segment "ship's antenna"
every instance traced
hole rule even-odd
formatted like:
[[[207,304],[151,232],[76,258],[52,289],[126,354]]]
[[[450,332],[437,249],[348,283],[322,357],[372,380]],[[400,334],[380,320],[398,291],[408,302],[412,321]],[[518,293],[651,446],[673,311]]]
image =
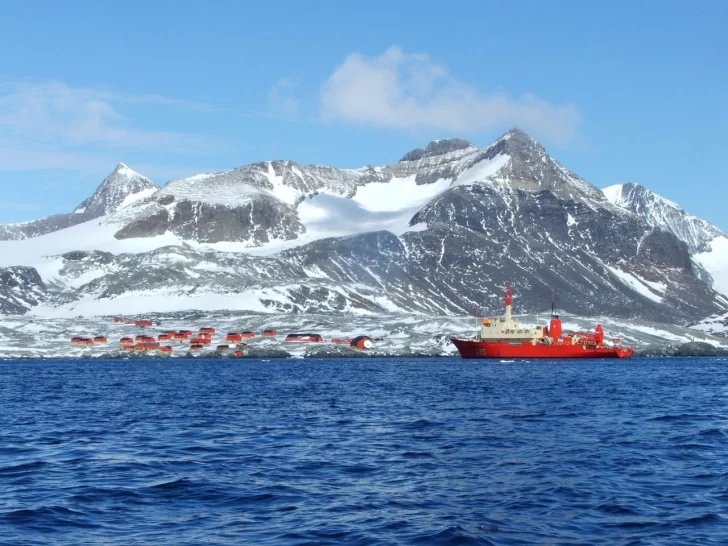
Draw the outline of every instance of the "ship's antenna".
[[[551,317],[553,318],[556,316],[555,311],[555,299],[556,299],[555,295],[555,291],[552,291],[551,311]]]

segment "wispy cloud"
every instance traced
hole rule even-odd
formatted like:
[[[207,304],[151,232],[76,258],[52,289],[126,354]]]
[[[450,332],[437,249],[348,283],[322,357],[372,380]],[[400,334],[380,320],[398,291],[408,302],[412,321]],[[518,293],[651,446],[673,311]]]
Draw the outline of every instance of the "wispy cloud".
[[[293,79],[279,79],[269,92],[269,110],[271,114],[286,117],[292,117],[299,113],[301,104],[299,99],[295,95],[297,84]]]
[[[182,153],[204,153],[211,149],[216,149],[224,144],[221,140],[202,135],[191,134],[162,130],[152,130],[135,127],[133,120],[122,114],[120,108],[124,105],[143,105],[208,112],[215,111],[215,106],[157,95],[133,95],[102,88],[71,87],[63,83],[52,82],[43,84],[7,83],[0,85],[0,130],[16,141],[22,141],[23,148],[34,148],[36,154],[42,152],[44,147],[54,146],[56,154],[62,146],[94,146],[117,149],[136,149],[164,151]]]
[[[321,91],[321,111],[324,119],[344,121],[367,125],[406,130],[437,129],[452,133],[466,134],[488,129],[518,126],[544,139],[563,145],[573,138],[580,120],[579,111],[572,105],[554,105],[532,94],[526,94],[515,99],[504,92],[484,93],[452,76],[446,67],[435,63],[425,54],[403,52],[401,48],[393,46],[377,57],[367,57],[359,53],[350,54],[325,82]]]
[[[44,205],[35,203],[22,203],[7,201],[0,200],[0,208],[5,210],[20,211],[36,211],[45,210],[46,207]]]

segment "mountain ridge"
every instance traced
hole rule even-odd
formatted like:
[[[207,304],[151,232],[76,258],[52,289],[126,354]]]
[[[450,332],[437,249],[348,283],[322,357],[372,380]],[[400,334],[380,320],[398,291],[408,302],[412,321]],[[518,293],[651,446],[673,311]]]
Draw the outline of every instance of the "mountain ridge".
[[[584,316],[596,313],[682,323],[695,322],[728,307],[728,300],[719,296],[700,278],[687,243],[668,230],[650,224],[638,214],[612,203],[602,192],[552,158],[539,143],[515,128],[481,149],[462,139],[437,140],[393,165],[346,169],[284,161],[259,162],[228,171],[178,179],[91,222],[25,241],[5,242],[0,265],[36,266],[48,288],[39,311],[71,313],[94,307],[130,311],[126,304],[133,301],[139,311],[154,311],[154,305],[222,306],[266,313],[294,312],[463,314],[481,304],[497,313],[502,285],[513,280],[519,288],[519,310],[538,311],[556,288],[564,309]],[[20,255],[23,264],[10,263]],[[83,240],[74,234],[83,230]]]

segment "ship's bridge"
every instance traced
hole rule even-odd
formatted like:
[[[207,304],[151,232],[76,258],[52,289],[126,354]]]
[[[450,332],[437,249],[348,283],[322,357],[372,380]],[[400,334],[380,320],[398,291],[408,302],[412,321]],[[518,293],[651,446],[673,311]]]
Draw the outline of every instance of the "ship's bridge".
[[[491,340],[528,341],[542,338],[544,335],[542,327],[524,327],[520,325],[510,317],[496,317],[482,319],[480,334],[480,340],[486,341]]]

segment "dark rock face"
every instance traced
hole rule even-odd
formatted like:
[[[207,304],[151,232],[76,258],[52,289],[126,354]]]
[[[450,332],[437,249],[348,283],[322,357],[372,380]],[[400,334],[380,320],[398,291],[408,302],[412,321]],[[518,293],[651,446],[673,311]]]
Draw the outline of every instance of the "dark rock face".
[[[675,356],[724,356],[728,355],[728,351],[716,347],[710,344],[703,342],[689,342],[679,346],[676,351]]]
[[[306,230],[298,219],[294,209],[271,197],[262,196],[253,202],[235,207],[188,201],[177,201],[171,214],[163,208],[139,218],[126,225],[114,235],[118,239],[158,236],[169,230],[183,239],[209,243],[224,241],[248,241],[257,244],[269,242],[271,237],[284,240],[294,238]]]
[[[7,268],[0,268],[0,314],[23,314],[46,299],[46,287],[36,269],[30,267],[16,266]]]
[[[687,272],[692,272],[692,264],[688,250],[687,244],[677,238],[674,234],[658,230],[654,230],[644,238],[639,246],[639,255],[644,261],[667,267],[675,267]]]
[[[280,239],[292,239],[305,230],[293,209],[272,198],[261,197],[254,202],[236,208],[184,201],[176,205],[174,218],[169,222],[171,231],[183,238],[212,243],[223,241],[252,241],[256,243],[269,242],[271,236]]]
[[[146,237],[153,237],[164,234],[168,230],[169,214],[166,209],[162,209],[142,218],[132,221],[121,229],[114,235],[116,239],[122,239]]]

